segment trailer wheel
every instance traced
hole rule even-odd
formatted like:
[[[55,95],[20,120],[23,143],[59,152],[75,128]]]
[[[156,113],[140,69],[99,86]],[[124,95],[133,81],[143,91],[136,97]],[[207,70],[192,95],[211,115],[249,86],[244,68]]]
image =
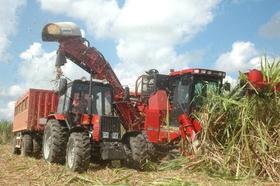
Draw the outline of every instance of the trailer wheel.
[[[134,137],[129,137],[129,142],[131,153],[131,157],[129,162],[128,163],[131,167],[136,169],[140,169],[140,170],[144,168],[144,163],[145,165],[146,161],[151,159],[149,149],[150,151],[150,145],[146,138],[147,137],[143,134],[142,133],[138,134]]]
[[[84,132],[72,132],[70,136],[67,144],[67,148],[66,163],[68,168],[72,171],[73,171],[81,173],[87,170],[89,166],[91,157],[91,153],[90,155],[91,150],[90,139],[88,133]]]
[[[65,163],[66,148],[68,137],[68,128],[58,121],[54,119],[52,119],[48,121],[44,131],[43,142],[43,156],[45,160],[51,163],[57,163],[61,164]]]
[[[14,135],[13,138],[13,144],[12,149],[12,153],[18,155],[20,154],[20,149],[16,147],[16,135]]]
[[[22,142],[21,151],[21,155],[24,156],[31,156],[32,154],[33,149],[32,136],[29,134],[23,134]]]
[[[33,156],[37,157],[37,158],[41,155],[42,145],[42,141],[40,137],[36,136],[34,136],[33,139]]]

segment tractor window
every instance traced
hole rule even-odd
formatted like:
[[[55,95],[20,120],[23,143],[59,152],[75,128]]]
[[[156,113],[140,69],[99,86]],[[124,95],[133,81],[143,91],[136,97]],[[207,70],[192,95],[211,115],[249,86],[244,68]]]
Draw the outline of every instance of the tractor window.
[[[71,95],[71,88],[70,86],[67,90],[65,100],[64,109],[62,110],[67,111],[68,111],[70,103]]]
[[[105,100],[105,115],[109,115],[113,114],[110,112],[112,111],[111,104],[112,104],[111,101],[112,100],[110,88],[109,90],[105,90],[104,94]]]
[[[112,105],[111,88],[102,86],[95,86],[93,89],[93,113],[101,115],[111,115],[112,113]]]
[[[102,115],[102,92],[98,92],[100,91],[96,92],[94,96],[95,98],[96,110],[99,115]]]

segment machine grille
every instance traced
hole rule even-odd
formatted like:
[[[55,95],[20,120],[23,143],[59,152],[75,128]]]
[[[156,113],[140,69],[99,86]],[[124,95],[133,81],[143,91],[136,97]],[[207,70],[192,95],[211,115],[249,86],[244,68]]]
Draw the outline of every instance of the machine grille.
[[[121,128],[120,124],[119,117],[111,116],[102,116],[101,119],[101,137],[104,139],[114,139],[116,140],[120,138]]]

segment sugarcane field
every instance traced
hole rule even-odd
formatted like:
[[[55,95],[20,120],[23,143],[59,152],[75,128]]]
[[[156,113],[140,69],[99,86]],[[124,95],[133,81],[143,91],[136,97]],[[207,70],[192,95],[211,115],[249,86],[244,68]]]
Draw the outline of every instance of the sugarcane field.
[[[14,1],[0,1],[0,146],[0,185],[159,185],[182,186],[191,185],[280,185],[280,1],[274,0],[184,0],[38,0],[34,1],[16,0]]]

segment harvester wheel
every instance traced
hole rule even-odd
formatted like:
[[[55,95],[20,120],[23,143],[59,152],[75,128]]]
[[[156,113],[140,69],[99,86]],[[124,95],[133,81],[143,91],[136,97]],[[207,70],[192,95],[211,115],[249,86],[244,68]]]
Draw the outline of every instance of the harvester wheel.
[[[32,154],[33,149],[32,136],[30,134],[26,133],[27,134],[23,134],[21,149],[21,155],[24,156],[31,156]]]
[[[33,139],[33,155],[38,158],[40,156],[42,148],[42,141],[40,137],[36,136],[34,136]]]
[[[64,125],[58,121],[54,119],[50,119],[52,120],[49,120],[46,126],[44,131],[43,144],[43,156],[45,160],[51,163],[57,163],[61,164],[65,163],[66,148],[68,137],[68,128]]]
[[[131,155],[132,161],[128,163],[132,168],[141,169],[139,170],[143,169],[146,162],[146,161],[150,159],[150,155],[149,151],[150,147],[149,148],[149,143],[147,140],[145,135],[141,133],[134,137],[130,137],[129,139],[129,143],[131,151]]]
[[[16,135],[14,135],[13,138],[13,144],[12,149],[12,153],[18,155],[20,154],[20,149],[16,147]]]
[[[87,171],[88,168],[90,163],[91,155],[90,153],[91,151],[90,139],[88,133],[84,132],[72,132],[70,136],[67,144],[67,148],[66,163],[68,168],[72,171],[78,172],[80,173],[86,171]]]

